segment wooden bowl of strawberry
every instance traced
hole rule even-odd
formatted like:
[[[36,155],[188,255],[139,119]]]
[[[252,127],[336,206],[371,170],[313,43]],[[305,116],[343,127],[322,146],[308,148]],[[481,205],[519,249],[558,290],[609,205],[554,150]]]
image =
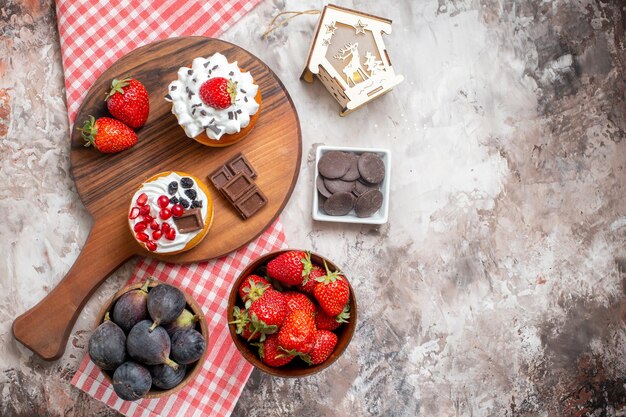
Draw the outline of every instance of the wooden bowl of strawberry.
[[[259,369],[271,375],[283,377],[300,377],[314,374],[328,367],[344,352],[354,333],[357,317],[357,305],[353,290],[345,276],[333,262],[319,255],[300,250],[289,249],[269,253],[257,259],[245,268],[231,288],[228,307],[228,318],[230,333],[237,348],[247,361]]]

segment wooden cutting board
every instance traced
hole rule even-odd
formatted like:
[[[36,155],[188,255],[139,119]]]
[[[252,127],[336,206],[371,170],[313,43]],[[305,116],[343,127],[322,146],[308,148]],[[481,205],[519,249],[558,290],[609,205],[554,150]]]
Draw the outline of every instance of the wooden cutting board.
[[[159,258],[174,263],[203,261],[219,257],[239,248],[260,235],[277,217],[290,197],[298,176],[301,156],[301,133],[297,112],[284,86],[274,73],[259,59],[238,46],[220,40],[201,37],[183,37],[164,40],[137,49],[120,59],[101,75],[89,91],[78,113],[71,137],[71,167],[79,195],[93,218],[93,226],[81,253],[63,280],[38,304],[16,319],[13,324],[13,333],[17,339],[44,359],[55,360],[63,354],[70,332],[81,309],[98,286],[118,267],[134,255],[153,256],[136,243],[128,228],[127,217],[131,197],[142,182],[156,173],[172,170],[187,172],[208,183],[206,176],[237,153],[242,152],[258,172],[256,183],[268,198],[268,205],[252,217],[244,221],[219,193],[209,184],[215,204],[214,222],[207,236],[197,247],[183,254]],[[186,137],[171,111],[171,104],[164,100],[169,83],[177,78],[178,68],[190,65],[194,57],[207,57],[219,51],[231,62],[237,61],[241,69],[251,72],[262,93],[262,104],[260,116],[250,135],[237,144],[222,148],[206,147]],[[139,141],[133,148],[116,154],[102,154],[92,148],[86,148],[78,130],[88,116],[108,116],[104,99],[112,79],[131,76],[140,80],[146,87],[150,96],[150,114],[146,125],[137,131]]]

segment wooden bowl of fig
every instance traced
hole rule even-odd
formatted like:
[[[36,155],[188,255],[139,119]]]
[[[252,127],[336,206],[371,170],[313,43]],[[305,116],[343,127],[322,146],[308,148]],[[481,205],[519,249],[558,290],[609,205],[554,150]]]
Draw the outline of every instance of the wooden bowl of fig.
[[[172,388],[165,390],[159,388],[152,385],[151,389],[141,397],[151,399],[165,397],[175,393],[182,389],[194,379],[201,370],[209,349],[209,334],[206,319],[199,304],[184,290],[177,288],[183,293],[186,303],[185,309],[197,317],[194,329],[201,333],[206,343],[206,348],[198,361],[192,364],[186,366],[186,374],[180,383]],[[120,297],[129,292],[135,290],[140,289],[145,285],[145,281],[127,286],[115,293],[100,310],[95,323],[95,328],[103,323],[106,314],[112,315],[113,308]],[[150,277],[148,285],[148,291],[163,283]],[[113,371],[101,370],[108,382],[112,384]],[[134,360],[127,356],[127,360]]]
[[[350,292],[349,297],[349,319],[334,331],[337,336],[337,343],[329,357],[322,363],[315,365],[309,365],[298,358],[292,360],[285,365],[278,367],[267,366],[259,357],[259,349],[236,333],[236,325],[231,323],[235,320],[233,312],[234,306],[244,309],[244,303],[238,295],[238,290],[243,281],[252,274],[267,278],[266,267],[268,262],[282,254],[291,251],[302,251],[298,249],[285,249],[266,254],[255,260],[246,267],[238,277],[231,289],[229,297],[227,313],[230,333],[235,345],[244,358],[256,368],[270,375],[287,378],[293,378],[309,376],[317,373],[325,369],[338,359],[346,349],[351,340],[355,330],[357,321],[357,305],[354,291],[349,282],[349,278],[343,275],[348,283]],[[313,264],[324,268],[324,260],[330,271],[343,271],[329,259],[317,254],[311,253],[310,258]],[[282,285],[283,290],[287,291],[294,288]],[[313,296],[308,296],[313,301],[318,306]]]

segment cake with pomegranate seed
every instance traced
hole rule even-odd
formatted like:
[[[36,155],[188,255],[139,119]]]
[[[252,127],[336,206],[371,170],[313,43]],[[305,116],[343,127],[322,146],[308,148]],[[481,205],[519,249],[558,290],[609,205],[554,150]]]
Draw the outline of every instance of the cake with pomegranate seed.
[[[237,62],[229,63],[225,56],[218,52],[207,58],[198,57],[193,60],[191,67],[183,67],[178,70],[178,79],[169,84],[166,100],[172,103],[172,112],[188,137],[208,146],[218,147],[231,145],[243,139],[250,132],[259,116],[261,103],[261,93],[251,74],[239,68]]]
[[[129,226],[133,235],[138,243],[148,251],[160,254],[176,254],[190,249],[199,244],[206,235],[212,223],[213,217],[213,204],[210,192],[204,184],[194,176],[181,172],[169,171],[155,175],[143,183],[135,193],[131,201],[128,217]]]

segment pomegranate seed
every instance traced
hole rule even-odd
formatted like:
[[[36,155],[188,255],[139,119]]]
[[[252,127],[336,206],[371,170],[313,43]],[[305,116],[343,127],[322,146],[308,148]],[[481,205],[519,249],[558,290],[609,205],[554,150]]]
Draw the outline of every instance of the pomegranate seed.
[[[144,206],[147,202],[148,197],[147,196],[145,193],[141,193],[138,197],[136,203],[140,206]]]
[[[170,240],[174,240],[176,236],[176,231],[174,228],[170,228],[165,234],[166,239]]]
[[[164,220],[165,220],[169,219],[172,215],[172,211],[166,208],[163,208],[159,213],[159,217]]]
[[[144,215],[143,218],[143,222],[145,222],[149,225],[155,219],[152,216],[148,215]]]
[[[169,199],[166,195],[162,195],[158,198],[157,202],[160,208],[164,208],[168,207],[169,203]]]
[[[147,226],[144,222],[139,222],[134,225],[133,230],[138,233],[143,231],[146,230]]]
[[[153,241],[150,240],[146,242],[146,246],[149,251],[155,251],[157,248],[157,244]]]
[[[133,207],[130,212],[129,215],[129,219],[134,219],[138,217],[140,213],[140,209],[137,207]]]
[[[159,240],[162,236],[162,232],[159,230],[155,230],[152,234],[152,239],[155,241]]]
[[[155,219],[153,219],[150,224],[150,228],[153,230],[159,230],[160,228],[160,226],[157,220]]]
[[[175,203],[171,209],[171,211],[174,217],[180,217],[183,213],[184,209],[182,205],[179,203],[176,204]]]
[[[135,234],[136,238],[136,239],[142,242],[145,242],[149,240],[149,236],[146,233],[140,232]]]
[[[163,234],[167,233],[168,229],[169,231],[171,227],[170,227],[169,223],[166,222],[161,225],[161,230]]]
[[[140,214],[144,216],[150,214],[150,206],[148,205],[143,205],[140,209]]]

